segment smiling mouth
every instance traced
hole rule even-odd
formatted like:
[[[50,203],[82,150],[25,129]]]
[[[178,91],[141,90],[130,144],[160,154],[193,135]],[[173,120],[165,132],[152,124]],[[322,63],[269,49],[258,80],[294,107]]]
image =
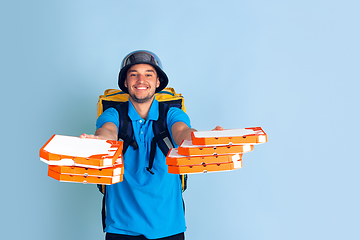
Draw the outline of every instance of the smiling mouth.
[[[146,90],[149,88],[146,86],[135,86],[134,88],[138,90]]]

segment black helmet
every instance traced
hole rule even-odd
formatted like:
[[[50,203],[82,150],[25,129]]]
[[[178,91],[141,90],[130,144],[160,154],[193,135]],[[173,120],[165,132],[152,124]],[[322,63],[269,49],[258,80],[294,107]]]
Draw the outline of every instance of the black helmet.
[[[118,82],[119,88],[123,91],[127,93],[128,93],[128,91],[124,84],[124,82],[127,76],[127,70],[132,66],[136,64],[148,64],[152,66],[156,69],[158,77],[159,77],[160,85],[156,90],[156,93],[162,90],[166,87],[168,83],[168,79],[166,74],[165,73],[162,69],[162,65],[160,60],[157,55],[149,51],[143,50],[139,50],[130,53],[124,58],[121,65],[121,69],[119,73]]]

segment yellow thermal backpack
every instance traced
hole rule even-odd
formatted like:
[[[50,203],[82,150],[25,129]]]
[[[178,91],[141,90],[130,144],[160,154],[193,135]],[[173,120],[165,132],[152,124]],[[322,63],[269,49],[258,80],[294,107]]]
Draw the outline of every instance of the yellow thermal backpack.
[[[119,128],[118,137],[124,142],[123,155],[128,147],[131,146],[135,149],[137,148],[137,144],[133,137],[132,124],[127,114],[128,104],[121,104],[129,102],[129,95],[121,90],[111,89],[107,89],[103,95],[99,96],[99,100],[97,106],[97,114],[98,118],[107,108],[113,107],[117,109],[119,113]],[[168,87],[155,94],[155,98],[159,103],[159,120],[153,123],[154,139],[158,139],[156,143],[164,154],[166,156],[170,149],[174,147],[166,124],[166,116],[167,112],[170,107],[176,107],[181,109],[186,112],[184,103],[184,99],[182,95],[178,93],[176,93],[174,89]],[[187,175],[179,175],[182,183],[182,191],[185,191],[187,187]],[[156,145],[151,147],[150,157],[155,155]],[[102,193],[105,193],[105,185],[98,185],[99,189]],[[150,158],[148,171],[153,174],[151,170],[153,159]]]

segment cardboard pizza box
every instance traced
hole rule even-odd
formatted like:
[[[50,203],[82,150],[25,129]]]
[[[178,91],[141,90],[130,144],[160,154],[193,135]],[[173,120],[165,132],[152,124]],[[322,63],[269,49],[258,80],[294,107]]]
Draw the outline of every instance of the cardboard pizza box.
[[[49,169],[48,172],[48,176],[62,182],[86,183],[93,184],[101,184],[108,185],[117,183],[122,181],[123,179],[123,174],[111,177],[107,177],[89,176],[79,175],[63,174],[53,171]]]
[[[72,158],[65,158],[65,157],[59,160],[47,160],[43,158],[40,157],[40,160],[45,163],[49,165],[64,166],[75,166],[87,168],[91,168],[98,169],[107,168],[119,163],[123,162],[122,158],[118,158],[113,164],[110,164],[108,160],[94,159],[90,158],[90,159],[76,157]]]
[[[58,135],[53,135],[40,150],[40,159],[46,163],[52,165],[77,166],[100,168],[112,166],[116,162],[122,162],[122,156],[121,156],[123,144],[121,141],[115,141],[95,139],[84,139],[77,137]]]
[[[192,143],[195,145],[213,145],[224,144],[228,145],[239,144],[256,144],[263,143],[267,142],[267,134],[263,131],[261,127],[251,127],[253,128],[230,129],[226,130],[208,131],[204,131],[192,132]]]
[[[237,145],[228,145],[224,144],[216,145],[193,145],[191,140],[184,140],[180,145],[178,148],[178,154],[188,156],[214,155],[227,154],[245,153],[253,150],[254,146],[249,144]]]
[[[169,165],[168,167],[168,171],[169,173],[178,174],[185,174],[202,173],[215,172],[224,171],[228,171],[237,169],[242,168],[242,160],[238,160],[240,161],[236,161],[228,163],[208,164],[195,165],[175,166]]]
[[[89,168],[85,167],[69,166],[65,166],[49,165],[48,168],[49,170],[63,174],[77,175],[88,176],[111,177],[123,174],[123,165],[121,164],[116,164],[111,167],[105,168]]]
[[[172,148],[169,152],[166,158],[166,164],[169,165],[196,165],[207,164],[228,163],[241,160],[242,158],[242,153],[234,154],[213,155],[191,156],[184,156],[179,154],[177,148]]]

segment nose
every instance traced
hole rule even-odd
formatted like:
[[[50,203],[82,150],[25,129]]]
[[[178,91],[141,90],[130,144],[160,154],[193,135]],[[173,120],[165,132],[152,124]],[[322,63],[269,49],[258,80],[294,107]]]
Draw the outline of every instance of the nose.
[[[138,74],[138,77],[137,81],[140,82],[144,82],[145,76],[141,74]]]

